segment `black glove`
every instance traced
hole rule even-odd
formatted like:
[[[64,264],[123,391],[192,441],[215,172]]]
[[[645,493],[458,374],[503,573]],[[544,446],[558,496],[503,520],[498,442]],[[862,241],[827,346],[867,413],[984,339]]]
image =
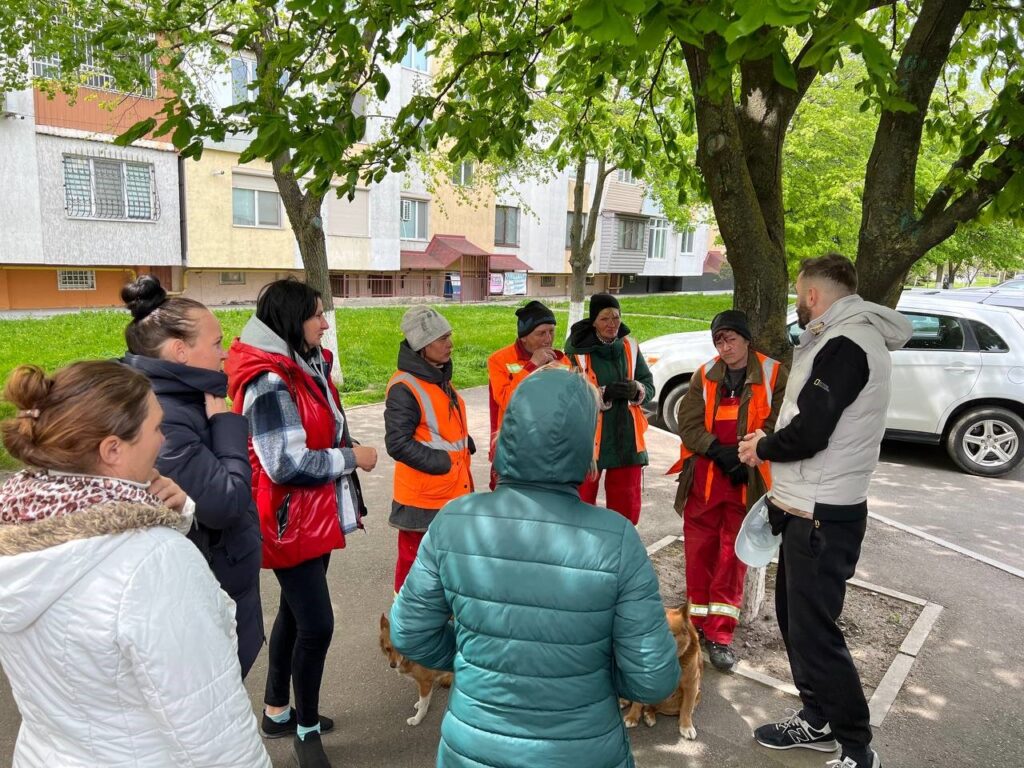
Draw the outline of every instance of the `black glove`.
[[[727,472],[739,463],[738,452],[738,446],[726,446],[715,440],[706,452],[706,456],[714,462],[723,472]]]
[[[637,396],[638,391],[634,380],[624,380],[626,381],[614,382],[605,386],[604,391],[603,398],[605,402],[610,402],[614,400],[634,400]]]
[[[726,472],[727,475],[732,485],[737,486],[744,485],[749,482],[749,474],[748,467],[741,463]]]

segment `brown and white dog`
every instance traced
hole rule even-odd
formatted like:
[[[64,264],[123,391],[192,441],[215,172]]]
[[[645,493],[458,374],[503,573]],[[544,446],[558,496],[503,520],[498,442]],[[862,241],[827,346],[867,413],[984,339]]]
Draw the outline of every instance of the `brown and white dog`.
[[[682,671],[676,691],[658,705],[646,705],[636,702],[627,702],[628,708],[624,715],[624,722],[627,728],[637,727],[641,714],[646,725],[654,727],[657,714],[678,715],[679,732],[686,740],[696,739],[697,733],[692,720],[693,713],[699,700],[703,665],[698,635],[689,617],[689,602],[680,608],[666,610],[666,618],[677,645],[677,654]]]
[[[433,670],[409,660],[395,650],[391,642],[389,620],[384,613],[380,618],[380,630],[379,641],[382,652],[388,657],[390,667],[402,674],[410,677],[417,683],[419,699],[414,706],[417,712],[413,717],[407,718],[407,725],[416,726],[423,720],[429,708],[435,685],[450,688],[454,677],[451,672]]]

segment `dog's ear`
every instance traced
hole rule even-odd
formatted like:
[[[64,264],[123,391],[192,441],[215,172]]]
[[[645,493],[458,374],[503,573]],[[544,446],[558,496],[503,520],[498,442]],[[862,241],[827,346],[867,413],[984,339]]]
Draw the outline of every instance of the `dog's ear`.
[[[380,629],[389,629],[389,621],[386,614],[382,613],[380,617]]]

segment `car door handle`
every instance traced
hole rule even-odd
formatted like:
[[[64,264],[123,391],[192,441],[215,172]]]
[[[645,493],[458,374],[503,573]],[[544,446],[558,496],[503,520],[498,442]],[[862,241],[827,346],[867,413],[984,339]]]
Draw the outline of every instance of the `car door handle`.
[[[970,373],[976,371],[975,367],[961,364],[957,365],[944,366],[944,370],[955,373]]]

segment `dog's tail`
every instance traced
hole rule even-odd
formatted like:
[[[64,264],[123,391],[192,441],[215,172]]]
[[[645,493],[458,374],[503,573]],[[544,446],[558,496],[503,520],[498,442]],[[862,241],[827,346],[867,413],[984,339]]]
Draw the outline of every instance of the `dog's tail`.
[[[450,688],[453,683],[453,674],[450,672],[445,672],[440,674],[436,677],[436,681],[439,686],[443,688]]]

